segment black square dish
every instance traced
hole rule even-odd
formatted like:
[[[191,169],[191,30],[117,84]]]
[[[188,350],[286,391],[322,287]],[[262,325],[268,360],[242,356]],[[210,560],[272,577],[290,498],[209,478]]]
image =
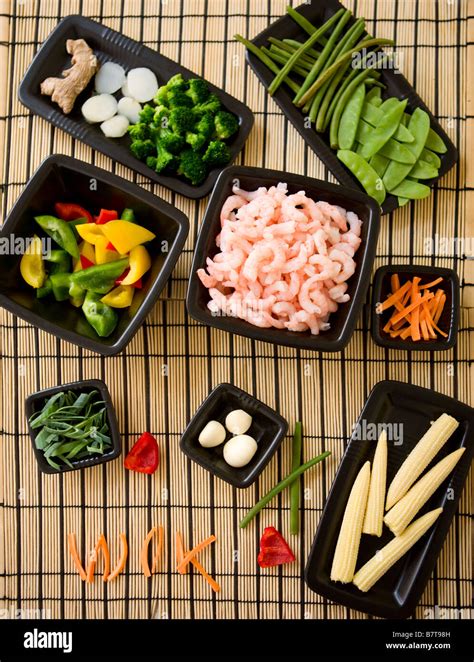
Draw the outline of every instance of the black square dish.
[[[372,390],[362,411],[333,483],[317,529],[305,571],[306,582],[312,590],[339,604],[377,616],[394,619],[408,617],[413,613],[433,570],[454,516],[470,467],[474,450],[474,409],[444,394],[403,382],[387,380],[379,382]],[[428,470],[448,454],[461,447],[467,448],[450,476],[436,491],[415,517],[439,507],[443,508],[441,515],[423,537],[365,593],[352,584],[333,583],[330,579],[330,570],[343,515],[349,494],[357,474],[364,463],[373,460],[376,438],[369,440],[364,432],[372,424],[402,425],[403,436],[393,434],[388,443],[387,487],[403,462],[433,421],[445,412],[459,421],[459,426],[427,468]],[[394,536],[385,525],[381,538],[362,534],[356,570],[365,563]],[[354,436],[358,430],[363,434]]]
[[[375,201],[360,191],[296,174],[266,169],[241,166],[232,166],[221,173],[208,204],[201,227],[195,250],[187,294],[187,307],[191,316],[202,323],[233,333],[276,344],[328,352],[342,350],[349,342],[366,295],[375,254],[380,222],[380,209]],[[289,194],[303,190],[316,201],[323,200],[356,213],[362,221],[361,244],[355,256],[357,264],[355,273],[348,281],[349,302],[340,305],[338,310],[329,317],[331,328],[317,336],[308,332],[296,332],[271,328],[259,328],[239,318],[212,314],[207,305],[210,298],[207,290],[196,275],[198,269],[206,267],[206,257],[213,257],[218,250],[214,241],[220,230],[220,212],[226,198],[232,194],[232,187],[236,179],[241,188],[252,191],[260,187],[268,187],[281,182],[287,182]]]
[[[398,349],[414,351],[437,351],[451,349],[456,343],[460,309],[459,280],[457,273],[451,269],[430,266],[412,265],[395,265],[391,264],[378,269],[375,274],[373,284],[371,314],[371,333],[376,344],[391,349]],[[393,308],[382,312],[382,314],[377,314],[377,304],[383,302],[391,292],[390,277],[395,273],[399,274],[401,286],[407,280],[417,276],[422,277],[422,285],[442,276],[443,280],[435,289],[440,288],[446,292],[446,302],[438,324],[439,328],[449,335],[445,338],[438,333],[438,339],[414,341],[410,339],[403,340],[398,338],[392,338],[383,328],[393,313]]]
[[[340,183],[351,188],[361,189],[361,185],[348,169],[338,159],[335,152],[330,146],[326,133],[317,133],[312,125],[307,128],[305,115],[292,102],[294,95],[283,83],[272,97],[310,147],[330,170]],[[458,151],[444,130],[403,75],[397,69],[380,69],[381,81],[387,88],[381,92],[384,99],[393,96],[402,99],[408,98],[407,112],[412,112],[419,106],[429,114],[432,128],[438,133],[447,147],[446,153],[440,156],[441,162],[438,178],[424,181],[428,186],[433,184],[451,169],[458,159]],[[267,46],[269,37],[284,39],[290,38],[302,42],[308,40],[308,35],[289,15],[285,14],[257,35],[252,41],[257,47]],[[295,8],[301,15],[315,25],[321,25],[340,9],[345,7],[337,0],[320,0],[305,3]],[[273,73],[254,55],[247,51],[247,60],[261,82],[267,90],[274,77]],[[382,205],[382,213],[385,214],[395,210],[399,206],[397,197],[389,194]],[[356,11],[356,18],[352,17],[347,25],[351,26],[361,13]]]
[[[28,428],[34,453],[39,467],[44,474],[57,474],[98,465],[113,460],[121,454],[121,439],[114,407],[106,384],[100,380],[94,379],[92,380],[83,380],[42,390],[28,396],[25,403],[25,412],[28,422]],[[99,391],[101,398],[105,403],[112,444],[111,449],[102,455],[98,455],[78,460],[71,460],[72,468],[63,464],[59,472],[49,465],[44,456],[43,452],[36,447],[35,440],[38,430],[33,430],[30,425],[30,417],[40,410],[46,400],[57,393],[64,391],[73,391],[79,394],[92,391],[93,390]]]
[[[246,488],[255,482],[280,445],[288,430],[288,422],[264,403],[232,384],[222,383],[215,388],[200,406],[185,431],[180,442],[180,448],[188,457],[216,476],[238,488]],[[258,449],[249,464],[240,468],[231,467],[223,458],[223,444],[213,448],[202,447],[198,440],[199,434],[209,421],[216,420],[224,425],[225,417],[234,409],[242,409],[252,416],[252,424],[247,433],[257,441]],[[226,442],[233,436],[227,433]]]
[[[106,138],[98,124],[90,124],[83,118],[80,107],[91,94],[93,87],[92,81],[78,97],[71,113],[67,115],[48,97],[40,94],[40,83],[49,76],[58,76],[62,70],[70,66],[70,58],[65,49],[66,40],[83,38],[94,51],[101,64],[110,61],[120,64],[126,71],[138,67],[146,67],[154,72],[160,85],[179,72],[187,79],[198,77],[194,73],[155,51],[91,19],[76,14],[62,19],[43,44],[27,71],[19,87],[19,97],[21,102],[32,111],[84,143],[158,183],[190,198],[202,198],[211,190],[222,168],[213,168],[201,185],[194,186],[187,180],[176,176],[159,174],[135,157],[129,150],[130,139],[128,135],[118,139]],[[233,161],[241,150],[253,125],[253,114],[247,106],[222,90],[209,83],[209,89],[218,96],[224,108],[239,117],[240,129],[228,142]]]
[[[122,210],[128,206],[136,211],[137,222],[155,233],[157,238],[147,245],[152,261],[151,270],[145,275],[143,289],[137,290],[131,308],[120,311],[118,326],[108,338],[100,338],[86,321],[81,310],[73,307],[67,302],[62,303],[36,298],[35,291],[24,282],[20,274],[21,255],[6,255],[1,258],[2,267],[0,275],[0,305],[30,323],[63,339],[104,355],[112,355],[121,351],[136,333],[164,287],[179,256],[187,236],[189,225],[187,217],[180,211],[161,199],[132,183],[93,165],[62,155],[53,155],[43,162],[28,183],[7,218],[0,233],[0,237],[31,237],[34,233],[41,234],[33,219],[34,215],[54,213],[54,203],[58,201],[78,203],[97,212],[101,207]],[[167,252],[162,252],[161,246],[167,246]]]

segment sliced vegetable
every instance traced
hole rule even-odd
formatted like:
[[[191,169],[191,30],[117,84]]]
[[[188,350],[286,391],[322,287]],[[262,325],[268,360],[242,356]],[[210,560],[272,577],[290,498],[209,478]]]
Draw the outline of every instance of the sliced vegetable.
[[[129,253],[132,249],[141,244],[145,243],[154,239],[156,235],[145,228],[129,221],[123,220],[113,220],[100,227],[103,233],[111,243],[115,246],[119,253],[124,254]]]
[[[47,215],[40,216],[36,216],[35,220],[46,233],[62,248],[73,257],[77,259],[79,256],[79,251],[74,232],[71,226],[66,222],[53,216]],[[77,226],[77,229],[89,226],[83,225],[85,226]]]
[[[106,223],[112,220],[118,219],[118,215],[117,211],[105,209],[101,208],[99,215],[95,219],[96,224],[101,225]]]
[[[87,571],[87,576],[86,581],[89,583],[93,583],[95,568],[97,562],[99,551],[101,551],[104,557],[104,569],[102,578],[104,582],[107,581],[110,571],[110,556],[107,542],[103,533],[101,533],[95,547],[90,559]]]
[[[93,218],[91,214],[85,208],[78,204],[74,203],[67,203],[57,202],[54,206],[56,214],[59,218],[65,221],[71,221],[82,218],[86,218],[88,222],[93,223]]]
[[[132,302],[135,290],[132,286],[126,285],[119,285],[104,296],[102,297],[101,301],[109,306],[113,308],[125,308],[130,307]]]
[[[260,551],[257,558],[258,564],[261,568],[273,567],[279,565],[290,563],[295,561],[295,556],[285,540],[282,536],[273,526],[265,528],[260,541]]]
[[[72,558],[75,566],[79,573],[80,577],[83,581],[86,581],[87,575],[82,565],[77,549],[75,534],[70,532],[67,537],[68,543],[68,548]]]
[[[71,275],[71,280],[86,289],[96,293],[103,294],[107,293],[113,286],[117,278],[121,275],[128,264],[128,257],[105,264],[97,265],[77,272]]]
[[[212,535],[202,541],[191,550],[185,554],[181,562],[177,567],[177,571],[180,573],[185,570],[188,564],[194,559],[196,555],[206,547],[216,541],[216,535]]]
[[[149,254],[145,247],[139,244],[130,251],[129,260],[129,268],[130,270],[126,277],[121,282],[122,285],[132,285],[142,277],[151,267],[151,259]]]
[[[122,553],[120,558],[117,564],[113,570],[109,573],[107,580],[108,582],[113,581],[116,577],[122,573],[125,568],[128,555],[128,544],[127,539],[125,533],[120,533],[120,537],[122,548]]]
[[[41,288],[44,284],[46,280],[46,272],[42,252],[43,252],[41,239],[35,234],[32,240],[26,250],[20,262],[20,273],[27,284],[36,289]]]
[[[100,337],[107,337],[111,335],[117,326],[118,320],[118,316],[114,309],[104,303],[100,300],[101,294],[89,290],[86,295],[82,306],[82,310],[88,322]],[[84,270],[78,274],[87,272]],[[96,267],[91,267],[88,271]]]
[[[103,226],[95,223],[90,223],[92,224],[82,225],[77,228],[77,231],[80,237],[88,243],[94,245],[95,245],[98,239],[104,236],[103,230]]]
[[[146,577],[149,578],[155,570],[150,570],[148,558],[149,554],[149,546],[152,539],[155,535],[157,538],[157,551],[153,556],[152,569],[161,552],[163,531],[162,527],[153,527],[148,533],[143,544],[140,557],[141,566]]]
[[[125,468],[140,473],[153,474],[158,467],[159,461],[159,448],[156,440],[149,432],[144,432],[137,441],[126,456],[124,463]]]

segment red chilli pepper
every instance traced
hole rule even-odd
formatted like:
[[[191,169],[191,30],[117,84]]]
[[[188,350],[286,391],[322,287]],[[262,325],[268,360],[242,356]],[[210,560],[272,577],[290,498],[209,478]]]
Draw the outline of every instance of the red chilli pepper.
[[[128,274],[130,270],[128,267],[123,273],[115,282],[116,285],[120,285],[124,279],[125,279]],[[143,285],[142,280],[142,278],[140,278],[132,284],[132,288],[133,287],[137,289],[142,289]]]
[[[85,256],[81,254],[80,257],[80,258],[82,269],[86,269],[92,266],[94,266],[94,263]]]
[[[260,550],[257,561],[261,568],[271,567],[295,561],[295,557],[292,551],[280,533],[273,527],[266,527],[260,541]]]
[[[73,203],[66,203],[58,202],[54,204],[56,215],[61,219],[67,221],[71,221],[80,218],[87,218],[88,222],[93,223],[94,219],[90,213],[80,205]]]
[[[108,221],[116,220],[118,219],[118,215],[117,211],[113,210],[101,209],[99,214],[96,218],[96,224],[104,224],[110,222]]]
[[[158,467],[159,461],[159,448],[156,440],[149,432],[144,432],[131,449],[125,459],[124,463],[125,469],[147,474],[153,474]]]

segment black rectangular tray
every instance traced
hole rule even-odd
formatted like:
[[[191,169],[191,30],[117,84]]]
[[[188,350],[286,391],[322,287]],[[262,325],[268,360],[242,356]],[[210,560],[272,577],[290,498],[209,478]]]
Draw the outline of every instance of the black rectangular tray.
[[[379,382],[370,394],[357,423],[403,423],[403,443],[398,445],[388,442],[387,488],[402,463],[432,422],[445,412],[457,419],[460,425],[435,458],[427,470],[448,454],[463,446],[467,448],[456,466],[449,482],[445,481],[419,512],[417,517],[438,507],[443,507],[443,511],[432,528],[365,594],[354,585],[337,583],[330,581],[330,570],[343,515],[349,494],[357,474],[364,463],[373,460],[376,441],[359,440],[352,436],[331,488],[312,546],[305,571],[306,582],[312,590],[344,606],[386,618],[406,618],[413,613],[434,568],[456,510],[470,467],[474,450],[474,409],[441,393],[403,382],[387,380]],[[362,534],[357,565],[358,569],[394,536],[385,526],[381,538]],[[451,489],[448,497],[448,484]]]
[[[70,15],[62,20],[46,39],[25,74],[19,88],[19,99],[27,108],[84,143],[169,189],[191,198],[202,198],[210,192],[222,168],[213,168],[201,185],[194,186],[184,179],[176,176],[159,174],[135,157],[129,150],[130,139],[128,135],[118,139],[108,138],[102,133],[99,124],[90,124],[83,118],[80,108],[93,89],[93,80],[78,97],[71,113],[66,116],[50,97],[40,94],[40,83],[49,76],[58,76],[62,70],[70,66],[70,57],[66,51],[66,39],[84,38],[94,51],[101,64],[112,61],[122,65],[126,71],[136,67],[148,67],[156,74],[159,84],[164,84],[172,76],[180,72],[186,79],[199,77],[186,68],[153,50],[97,22],[79,15]],[[251,110],[245,104],[208,82],[209,87],[220,99],[225,109],[239,116],[240,129],[228,142],[233,161],[241,150],[253,125],[254,118]]]
[[[309,146],[330,170],[340,183],[353,188],[362,188],[359,182],[339,160],[330,145],[326,134],[317,133],[313,126],[305,127],[304,116],[301,110],[292,103],[293,94],[283,83],[272,97]],[[404,76],[398,70],[386,69],[380,71],[382,75],[381,80],[387,87],[382,92],[383,97],[395,96],[401,99],[408,99],[407,112],[412,112],[419,106],[429,114],[432,128],[440,135],[447,147],[447,153],[440,155],[441,163],[438,178],[422,182],[428,185],[432,185],[452,168],[458,159],[458,151],[441,126]],[[309,35],[286,13],[260,33],[252,40],[254,44],[260,47],[267,44],[269,36],[280,39],[290,38],[305,42]],[[340,9],[346,7],[337,0],[314,0],[295,8],[299,13],[315,25],[321,25]],[[261,82],[268,89],[275,75],[254,55],[247,51],[247,60]],[[382,206],[382,213],[385,214],[393,211],[399,207],[397,196],[388,195]],[[351,18],[347,26],[352,25],[355,19]]]

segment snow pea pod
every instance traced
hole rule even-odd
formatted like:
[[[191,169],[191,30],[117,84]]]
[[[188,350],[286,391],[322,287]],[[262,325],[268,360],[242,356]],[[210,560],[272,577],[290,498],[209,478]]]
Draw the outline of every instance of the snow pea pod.
[[[369,162],[374,169],[381,178],[383,175],[391,160],[380,154],[376,154],[372,156]]]
[[[430,195],[431,191],[430,187],[411,179],[406,179],[390,192],[394,195],[405,198],[410,199],[422,199],[427,197]]]
[[[437,154],[430,150],[425,148],[421,153],[420,158],[429,163],[436,168],[440,169],[441,165],[441,159]]]
[[[366,102],[378,106],[382,104],[381,92],[381,88],[373,88],[367,93],[366,98]]]
[[[368,123],[375,127],[380,123],[383,118],[383,104],[379,108],[369,101],[367,101],[367,96],[362,109],[361,117]],[[412,135],[404,125],[400,123],[393,137],[400,142],[413,142],[414,139]]]
[[[430,128],[425,145],[429,149],[435,152],[443,154],[447,152],[447,148],[445,144],[441,138],[434,130]]]
[[[415,162],[418,160],[425,145],[430,126],[430,120],[428,114],[420,108],[416,108],[409,121],[408,128],[414,137],[413,143],[406,144],[406,149],[410,151],[415,158]],[[412,168],[407,164],[403,164],[393,161],[388,167],[383,177],[385,188],[390,192],[398,186],[408,175]],[[403,195],[400,197],[409,197]]]
[[[367,159],[371,157],[381,149],[395,133],[400,123],[401,117],[407,104],[406,98],[403,102],[398,103],[390,110],[386,111],[381,120],[372,131],[369,138],[364,144],[362,155]]]
[[[390,138],[387,142],[379,151],[379,153],[388,158],[395,161],[413,166],[417,159],[407,147],[405,144],[400,143],[392,138]],[[363,120],[361,120],[358,127],[356,137],[357,141],[364,145],[370,138],[373,128]]]
[[[40,216],[36,216],[35,220],[46,233],[63,249],[72,256],[77,259],[79,258],[79,250],[73,229],[67,222],[50,215],[44,215]]]
[[[400,207],[401,207],[405,205],[409,202],[409,199],[398,196],[398,203]]]
[[[354,143],[365,97],[365,86],[363,82],[356,90],[352,98],[347,105],[342,114],[338,130],[338,142],[341,149],[351,150]]]
[[[330,126],[330,144],[333,149],[338,149],[338,134],[340,119],[343,111],[350,98],[357,88],[373,71],[369,68],[360,72],[351,82],[346,88],[344,92],[340,97],[332,115]]]
[[[438,169],[433,166],[427,162],[420,158],[413,167],[409,174],[411,177],[419,179],[430,179],[434,178],[438,176]]]
[[[382,180],[377,173],[368,162],[355,152],[348,150],[338,150],[337,155],[342,162],[352,173],[364,188],[368,195],[374,198],[381,206],[384,201],[386,194]]]

